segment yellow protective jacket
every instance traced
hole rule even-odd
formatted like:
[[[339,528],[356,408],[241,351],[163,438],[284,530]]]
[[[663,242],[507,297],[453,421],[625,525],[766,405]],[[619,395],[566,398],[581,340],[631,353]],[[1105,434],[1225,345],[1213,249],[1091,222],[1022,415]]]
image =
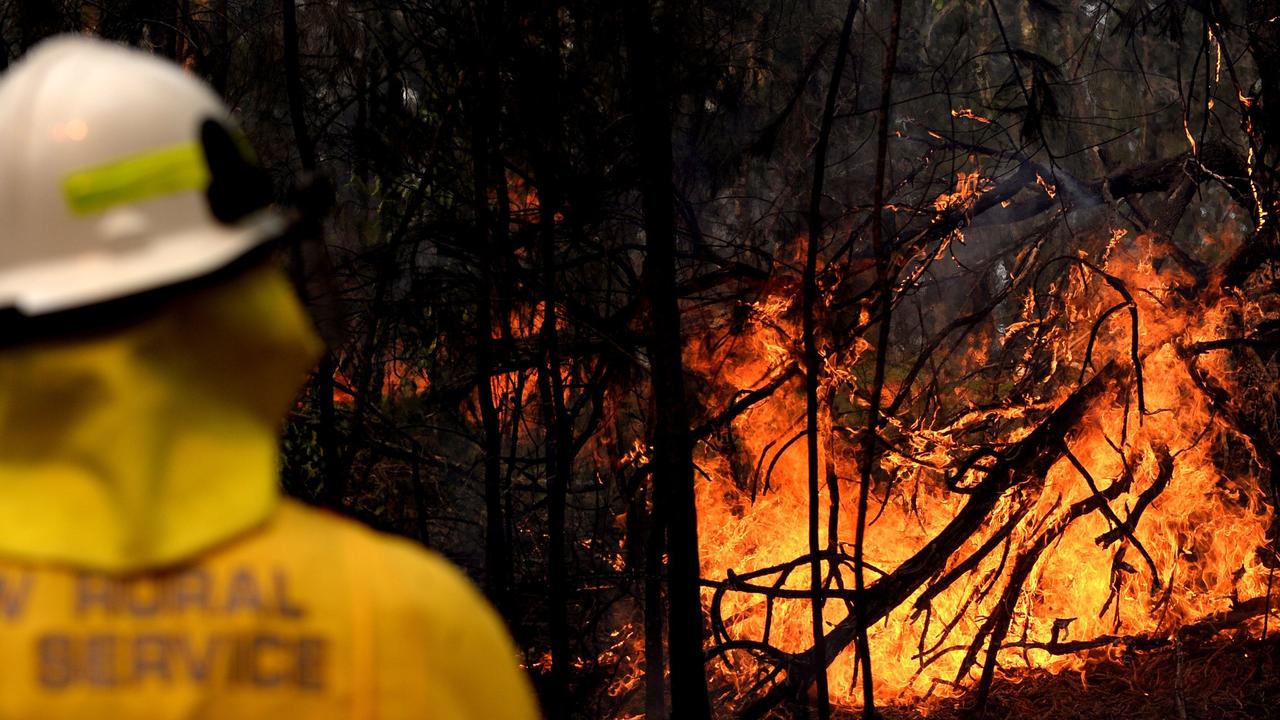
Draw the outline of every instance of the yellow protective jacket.
[[[498,617],[458,570],[430,552],[277,496],[277,425],[319,346],[287,282],[274,270],[259,268],[173,301],[136,325],[72,339],[40,342],[0,351],[0,718],[351,719],[525,720],[537,717],[530,687]]]

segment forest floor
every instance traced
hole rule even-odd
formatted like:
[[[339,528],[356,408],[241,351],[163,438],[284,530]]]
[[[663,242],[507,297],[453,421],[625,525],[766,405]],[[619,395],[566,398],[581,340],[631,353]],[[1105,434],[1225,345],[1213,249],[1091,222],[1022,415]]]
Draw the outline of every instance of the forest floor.
[[[1280,639],[1273,637],[1264,642],[1256,639],[1224,638],[1189,646],[1128,654],[1122,661],[1092,660],[1082,671],[1054,674],[1043,671],[1024,672],[995,682],[983,720],[1250,720],[1280,717]],[[884,708],[884,720],[968,720],[974,717],[972,695],[935,702],[926,710],[906,707]],[[841,720],[860,718],[860,713],[836,713]]]

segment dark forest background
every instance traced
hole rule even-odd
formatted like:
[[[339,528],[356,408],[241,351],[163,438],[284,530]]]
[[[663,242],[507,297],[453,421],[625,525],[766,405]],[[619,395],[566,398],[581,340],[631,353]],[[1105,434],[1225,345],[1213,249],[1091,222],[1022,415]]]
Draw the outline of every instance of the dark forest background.
[[[289,493],[421,541],[465,567],[508,621],[550,717],[695,717],[826,704],[811,667],[824,651],[772,657],[779,668],[750,693],[703,668],[713,637],[700,601],[695,484],[713,482],[697,463],[709,447],[732,455],[735,417],[782,387],[804,395],[810,452],[843,428],[854,442],[844,478],[809,476],[858,512],[860,539],[876,460],[905,425],[944,410],[937,398],[995,375],[983,392],[1027,399],[1078,371],[1037,362],[1033,342],[992,355],[982,368],[946,369],[946,353],[965,337],[998,337],[1012,323],[1035,269],[1053,255],[1100,252],[1116,226],[1156,238],[1193,287],[1237,285],[1270,270],[1280,186],[1274,167],[1280,136],[1280,6],[1276,0],[620,0],[5,0],[0,3],[0,64],[52,33],[81,30],[151,49],[203,76],[233,105],[284,199],[302,171],[322,172],[336,188],[320,254],[332,280],[309,283],[310,302],[335,340],[286,426],[283,483]],[[728,392],[704,357],[726,349],[765,297],[790,296],[787,356],[749,392]],[[1234,416],[1263,447],[1276,435],[1268,410],[1250,406]],[[1257,387],[1272,388],[1275,355],[1253,361]],[[793,518],[817,555],[817,503],[809,516]],[[849,372],[830,380],[818,360],[843,354]],[[745,459],[740,482],[755,491],[756,458]],[[1255,345],[1276,342],[1263,326],[1244,329]],[[863,388],[835,400],[831,382]],[[1273,293],[1273,278],[1250,292]]]

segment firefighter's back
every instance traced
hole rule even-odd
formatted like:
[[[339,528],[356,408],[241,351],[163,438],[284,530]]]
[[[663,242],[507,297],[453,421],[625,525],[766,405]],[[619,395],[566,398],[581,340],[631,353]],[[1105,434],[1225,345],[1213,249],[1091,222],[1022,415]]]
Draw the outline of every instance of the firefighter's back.
[[[0,719],[353,719],[524,720],[535,715],[530,689],[499,620],[468,582],[438,556],[332,516],[279,498],[279,429],[322,345],[290,281],[269,259],[272,250],[319,227],[312,210],[280,208],[271,202],[271,179],[254,161],[227,105],[191,72],[148,53],[80,35],[45,40],[0,75],[0,135],[11,141],[0,157],[0,485]]]
[[[329,514],[287,501],[264,527],[177,567],[121,577],[60,567],[0,562],[0,658],[0,718],[234,719],[341,718],[530,718],[535,715],[530,691],[514,660],[514,652],[496,617],[463,577],[438,557]]]

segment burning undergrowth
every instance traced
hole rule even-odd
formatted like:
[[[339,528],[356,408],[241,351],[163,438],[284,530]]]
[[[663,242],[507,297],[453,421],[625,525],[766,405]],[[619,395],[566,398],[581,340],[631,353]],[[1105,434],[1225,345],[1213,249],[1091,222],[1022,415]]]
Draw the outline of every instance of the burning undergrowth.
[[[1273,551],[1270,544],[1272,362],[1258,331],[1277,308],[1238,288],[1224,288],[1220,273],[1167,258],[1170,242],[1115,231],[1097,242],[1097,251],[1055,255],[1044,238],[1007,256],[1001,285],[983,306],[908,326],[919,335],[896,340],[882,403],[888,417],[878,439],[865,553],[866,597],[873,674],[878,702],[941,711],[960,696],[985,702],[993,684],[1016,678],[1090,672],[1103,660],[1133,664],[1134,653],[1167,649],[1188,628],[1217,630],[1222,623],[1252,639],[1267,633]],[[796,278],[783,274],[754,302],[690,345],[687,361],[709,389],[704,405],[721,410],[707,424],[721,423],[700,446],[698,502],[704,600],[713,635],[709,648],[715,683],[740,713],[764,712],[778,693],[801,694],[813,680],[803,377]],[[831,699],[838,706],[857,706],[858,669],[854,657],[854,502],[870,382],[867,303],[844,289],[857,279],[834,261],[824,270],[820,466],[823,479],[820,543]],[[922,272],[904,265],[901,276],[914,283]],[[894,290],[911,303],[906,282]],[[940,262],[941,250],[919,263]]]

